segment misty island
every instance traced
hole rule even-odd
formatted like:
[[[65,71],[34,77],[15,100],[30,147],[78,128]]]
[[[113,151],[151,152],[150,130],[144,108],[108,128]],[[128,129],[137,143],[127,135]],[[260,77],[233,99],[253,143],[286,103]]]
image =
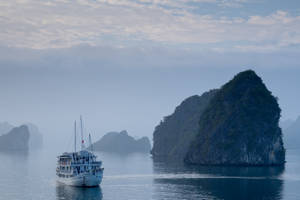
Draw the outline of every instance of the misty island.
[[[151,145],[149,140],[147,137],[143,137],[139,139],[136,139],[129,135],[128,134],[126,130],[124,130],[120,132],[110,132],[106,134],[99,140],[93,144],[94,151],[98,151],[107,152],[120,154],[139,153],[149,153],[151,149]]]
[[[248,70],[238,74],[231,80],[219,89],[213,90],[206,92],[200,96],[193,96],[186,99],[176,108],[174,113],[166,117],[155,129],[153,136],[153,147],[151,151],[154,159],[159,160],[170,160],[199,165],[243,165],[247,166],[252,165],[256,166],[281,165],[285,164],[285,150],[283,145],[281,128],[279,126],[280,110],[277,100],[267,88],[260,77],[253,70]]]
[[[8,131],[9,132],[0,136],[0,150],[28,150],[29,146],[29,142],[30,134],[28,127],[25,125],[21,125],[23,126],[12,128],[12,129]]]
[[[0,122],[0,151],[27,151],[30,149],[38,149],[42,147],[43,143],[43,136],[39,131],[39,129],[35,125],[30,123],[22,125],[18,127],[16,127],[6,122],[2,122],[1,124]]]
[[[288,124],[288,126],[284,128],[283,127],[284,137],[284,143],[286,147],[296,149],[294,148],[299,148],[300,140],[300,133],[299,135],[300,129],[300,115],[296,120],[291,122],[291,124]]]

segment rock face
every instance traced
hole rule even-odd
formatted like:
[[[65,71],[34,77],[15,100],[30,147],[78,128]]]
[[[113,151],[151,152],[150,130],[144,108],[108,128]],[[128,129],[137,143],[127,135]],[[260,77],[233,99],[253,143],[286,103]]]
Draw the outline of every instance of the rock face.
[[[299,117],[283,130],[284,135],[284,139],[285,145],[287,149],[299,148],[300,146],[300,115]]]
[[[99,151],[117,153],[122,154],[135,153],[133,152],[149,153],[151,148],[150,142],[148,138],[146,137],[136,140],[132,137],[128,135],[127,131],[122,131],[120,132],[110,132],[106,134],[98,141],[93,144],[93,146],[94,150]]]
[[[222,87],[214,96],[200,118],[198,134],[191,144],[188,152],[185,157],[185,162],[189,164],[212,165],[282,165],[285,161],[285,150],[283,146],[281,129],[278,125],[281,111],[276,99],[266,87],[259,76],[257,76],[254,71],[249,70],[240,73]]]
[[[23,126],[13,128],[13,129],[6,134],[0,136],[0,150],[10,151],[11,150],[28,150],[29,146],[28,147],[29,141],[29,135],[30,135],[28,127],[24,125],[21,125]]]
[[[191,142],[195,137],[198,132],[199,127],[198,123],[201,115],[208,104],[211,98],[216,94],[217,90],[211,90],[210,92],[206,92],[201,96],[196,95],[190,97],[186,99],[175,109],[174,113],[169,116],[165,117],[163,121],[156,127],[153,136],[153,148],[151,152],[154,159],[166,159],[176,161],[183,161]]]

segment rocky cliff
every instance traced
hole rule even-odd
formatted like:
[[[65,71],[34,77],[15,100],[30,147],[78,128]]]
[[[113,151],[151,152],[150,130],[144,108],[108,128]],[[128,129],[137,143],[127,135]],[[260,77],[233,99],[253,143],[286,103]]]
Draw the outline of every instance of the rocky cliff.
[[[29,130],[27,126],[23,125],[22,126],[14,128],[7,133],[1,136],[0,137],[0,150],[10,151],[11,150],[28,150],[29,138]]]
[[[193,140],[185,157],[185,162],[189,164],[216,165],[282,165],[285,161],[285,150],[283,146],[281,129],[278,125],[281,111],[276,99],[266,87],[259,76],[253,71],[249,70],[238,74],[230,81],[223,86],[221,88],[210,101],[208,106],[200,117],[198,133],[195,139]]]
[[[110,132],[106,134],[98,141],[93,144],[93,146],[94,150],[99,151],[117,153],[124,154],[138,152],[145,153],[149,153],[151,148],[150,142],[148,138],[146,137],[141,138],[136,140],[132,137],[128,135],[127,131],[123,131],[119,132]]]
[[[200,96],[196,95],[190,97],[186,99],[175,109],[174,113],[169,116],[165,117],[163,121],[156,127],[153,136],[153,148],[151,152],[154,159],[167,159],[175,161],[182,161],[186,154],[188,150],[190,144],[198,132],[200,116],[207,106],[211,98],[216,94],[217,90],[212,90],[209,92],[207,92]]]

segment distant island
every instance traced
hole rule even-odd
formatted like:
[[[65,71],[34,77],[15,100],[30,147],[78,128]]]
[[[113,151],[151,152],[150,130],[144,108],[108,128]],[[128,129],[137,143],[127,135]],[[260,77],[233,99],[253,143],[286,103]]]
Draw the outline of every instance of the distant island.
[[[123,130],[125,131],[117,132],[110,132],[106,134],[98,141],[93,144],[93,149],[96,151],[110,152],[112,153],[125,154],[138,152],[143,153],[149,153],[151,149],[151,145],[149,140],[147,137],[143,137],[139,139],[135,139],[131,136],[128,135],[127,131]]]
[[[257,76],[255,72],[251,70],[247,70],[238,74],[230,81],[217,90],[212,90],[203,94],[202,96],[193,96],[187,99],[175,109],[173,114],[165,118],[155,129],[153,136],[153,148],[151,152],[154,159],[168,159],[181,162],[188,164],[205,165],[281,165],[285,164],[285,150],[283,145],[281,128],[279,126],[280,110],[277,100],[266,87],[261,78]]]
[[[284,141],[286,148],[290,149],[299,148],[300,148],[300,116],[294,121],[290,120],[283,122],[282,126],[284,135]]]
[[[14,146],[15,142],[18,143],[17,140],[18,141],[23,139],[24,145],[23,143],[19,143],[20,144],[20,148],[18,149],[37,149],[42,147],[43,143],[43,136],[40,132],[38,128],[33,124],[29,123],[22,125],[19,127],[16,127],[12,125],[7,122],[1,122],[0,125],[0,141],[6,141],[6,144],[2,143],[0,143],[0,149],[5,149],[9,150],[10,148],[9,147],[10,145]],[[29,134],[28,139],[24,140],[24,133],[27,132],[26,130],[25,132],[25,127]],[[19,128],[24,127],[21,129]],[[16,149],[15,146],[14,149]]]
[[[0,122],[0,136],[5,134],[12,130],[14,127],[14,126],[7,122]]]
[[[29,139],[30,135],[28,127],[25,125],[21,125],[23,126],[13,128],[7,133],[0,136],[0,150],[8,151],[13,150],[11,151],[20,150],[27,151],[29,148]]]

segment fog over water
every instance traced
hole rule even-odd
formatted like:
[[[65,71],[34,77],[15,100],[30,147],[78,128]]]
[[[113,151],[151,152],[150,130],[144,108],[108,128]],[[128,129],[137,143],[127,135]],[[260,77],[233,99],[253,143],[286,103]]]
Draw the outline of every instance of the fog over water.
[[[84,118],[87,132],[91,132],[94,139],[98,139],[108,131],[118,131],[126,129],[132,136],[147,136],[151,139],[154,128],[164,116],[171,114],[177,106],[186,98],[192,95],[199,94],[214,88],[218,88],[233,77],[236,73],[249,68],[254,69],[262,78],[268,87],[279,100],[283,119],[296,118],[300,113],[300,108],[298,104],[300,97],[298,91],[300,84],[299,76],[300,68],[288,66],[276,67],[262,66],[256,67],[247,63],[233,63],[232,67],[225,64],[216,63],[216,66],[206,67],[200,62],[191,63],[185,60],[174,66],[168,64],[159,67],[155,65],[162,56],[154,57],[153,61],[145,62],[145,66],[136,66],[140,63],[132,61],[132,66],[124,66],[118,63],[113,63],[111,57],[109,62],[102,64],[101,58],[94,63],[89,63],[87,58],[80,58],[80,53],[72,54],[68,57],[61,58],[58,53],[41,63],[34,59],[26,63],[16,63],[11,60],[7,63],[2,64],[0,70],[1,109],[0,120],[17,125],[27,122],[31,122],[37,125],[44,134],[47,142],[51,141],[55,142],[68,140],[72,131],[72,125],[74,120],[79,118],[80,113]],[[82,63],[77,61],[83,59]],[[175,59],[174,55],[170,60]],[[133,61],[137,57],[132,57]],[[65,67],[64,63],[69,63]],[[32,54],[36,56],[37,52]],[[25,51],[20,54],[25,54]]]

